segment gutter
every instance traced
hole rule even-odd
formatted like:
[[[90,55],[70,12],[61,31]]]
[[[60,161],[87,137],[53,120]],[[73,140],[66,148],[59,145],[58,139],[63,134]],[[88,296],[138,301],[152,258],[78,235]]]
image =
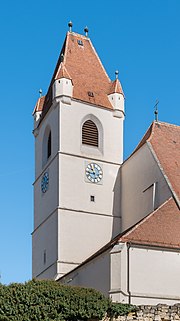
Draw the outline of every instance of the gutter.
[[[129,241],[127,244],[127,285],[128,299],[128,303],[131,304],[131,298],[130,283],[130,250],[131,244]]]

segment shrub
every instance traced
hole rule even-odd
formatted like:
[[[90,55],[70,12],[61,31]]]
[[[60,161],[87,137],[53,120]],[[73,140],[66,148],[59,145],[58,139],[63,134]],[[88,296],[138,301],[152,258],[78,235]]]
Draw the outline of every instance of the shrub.
[[[60,321],[69,321],[93,319],[102,319],[108,311],[109,316],[117,316],[130,310],[130,306],[126,305],[126,307],[121,304],[116,305],[99,292],[93,289],[61,285],[57,282],[48,280],[42,281],[33,280],[22,284],[14,283],[7,286],[0,284],[0,321],[12,320],[17,321],[34,321],[38,320],[53,321],[51,320]]]

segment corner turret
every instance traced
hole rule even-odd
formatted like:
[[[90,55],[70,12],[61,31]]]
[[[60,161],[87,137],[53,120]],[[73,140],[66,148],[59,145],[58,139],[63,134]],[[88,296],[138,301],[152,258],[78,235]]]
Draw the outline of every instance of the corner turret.
[[[114,116],[119,118],[123,118],[124,120],[124,114],[125,116],[124,109],[124,94],[120,83],[118,77],[118,71],[115,72],[116,76],[116,79],[112,82],[110,90],[108,96],[109,100],[111,103],[113,107],[114,111]]]
[[[71,100],[73,93],[73,86],[72,79],[69,74],[66,68],[63,64],[62,61],[55,77],[55,80],[53,84],[53,100],[56,99],[56,101],[59,97],[63,97],[63,102],[67,104],[71,104]]]

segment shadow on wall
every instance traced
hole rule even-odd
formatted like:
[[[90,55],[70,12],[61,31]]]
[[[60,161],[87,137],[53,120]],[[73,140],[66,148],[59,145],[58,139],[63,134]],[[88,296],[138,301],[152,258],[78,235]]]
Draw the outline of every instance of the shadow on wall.
[[[114,195],[113,202],[113,208],[112,212],[113,218],[112,235],[112,239],[113,238],[120,233],[122,228],[121,225],[121,166],[118,171],[116,179],[113,190]]]

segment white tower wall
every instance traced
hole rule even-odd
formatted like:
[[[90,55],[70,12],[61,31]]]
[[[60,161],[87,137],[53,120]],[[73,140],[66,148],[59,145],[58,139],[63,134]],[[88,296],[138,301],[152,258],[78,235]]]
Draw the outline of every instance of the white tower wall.
[[[119,232],[120,228],[120,183],[119,172],[120,166],[123,160],[123,119],[114,117],[113,111],[84,103],[72,100],[70,104],[62,103],[66,100],[62,97],[59,102],[53,105],[39,126],[38,133],[35,138],[36,154],[35,164],[36,163],[34,190],[34,221],[33,244],[33,277],[44,278],[55,278],[69,271],[95,252]],[[81,132],[82,124],[87,119],[93,119],[98,128],[101,143],[99,148],[81,144]],[[89,162],[94,162],[100,165],[103,171],[103,176],[102,181],[98,184],[94,184],[88,181],[85,175],[85,168]],[[50,129],[52,140],[52,153],[46,164],[43,167],[43,142],[45,131],[48,125]],[[44,172],[48,172],[49,176],[49,186],[46,193],[42,193],[41,188],[41,180]],[[94,203],[89,199],[92,196],[96,197]],[[44,250],[46,253],[46,263],[43,262],[44,256]]]

